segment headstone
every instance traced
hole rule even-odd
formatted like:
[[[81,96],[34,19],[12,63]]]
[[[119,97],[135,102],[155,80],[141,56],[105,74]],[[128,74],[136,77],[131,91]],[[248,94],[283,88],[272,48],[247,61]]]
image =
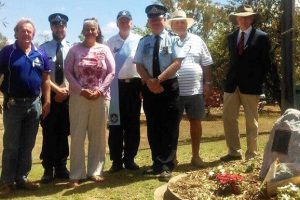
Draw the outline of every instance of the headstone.
[[[287,109],[283,115],[276,121],[272,129],[267,143],[264,152],[263,161],[261,169],[260,174],[259,173],[260,178],[264,178],[268,171],[271,164],[277,159],[278,159],[280,163],[300,163],[300,111],[295,109]]]

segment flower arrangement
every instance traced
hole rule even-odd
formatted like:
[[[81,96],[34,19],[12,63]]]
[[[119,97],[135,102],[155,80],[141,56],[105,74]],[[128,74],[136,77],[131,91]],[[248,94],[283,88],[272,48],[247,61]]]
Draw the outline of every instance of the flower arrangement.
[[[211,180],[215,180],[217,183],[217,189],[216,193],[219,195],[223,195],[236,194],[236,195],[241,194],[241,185],[243,178],[240,174],[238,174],[234,173],[234,169],[232,169],[230,168],[225,171],[225,170],[223,166],[221,165],[216,168],[215,168],[208,173],[208,178]],[[230,171],[228,172],[230,173],[226,172],[226,171]]]
[[[243,179],[243,178],[241,175],[237,174],[230,174],[225,173],[221,174],[217,174],[216,176],[216,179],[218,183],[218,189],[220,193],[224,195],[231,194],[237,194],[235,195],[241,194],[241,183]]]
[[[222,165],[218,166],[219,167],[212,169],[214,170],[209,171],[208,176],[209,179],[211,180],[216,178],[216,174],[224,174],[225,172],[225,170],[223,166]]]
[[[292,183],[288,183],[290,184],[280,187],[277,188],[277,199],[287,199],[285,200],[292,199],[298,199],[300,196],[300,191],[299,187],[298,187]]]

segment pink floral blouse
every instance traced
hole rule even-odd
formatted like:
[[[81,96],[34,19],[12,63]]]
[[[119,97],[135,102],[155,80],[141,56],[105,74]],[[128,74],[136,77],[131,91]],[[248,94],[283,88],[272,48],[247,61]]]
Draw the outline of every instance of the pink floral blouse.
[[[78,43],[71,47],[66,57],[64,65],[64,70],[65,76],[69,83],[70,92],[71,96],[73,94],[79,95],[82,89],[98,90],[104,95],[106,99],[110,99],[110,84],[114,77],[115,71],[115,62],[112,54],[109,48],[105,45],[96,43],[96,45],[90,48],[86,48],[82,43]]]

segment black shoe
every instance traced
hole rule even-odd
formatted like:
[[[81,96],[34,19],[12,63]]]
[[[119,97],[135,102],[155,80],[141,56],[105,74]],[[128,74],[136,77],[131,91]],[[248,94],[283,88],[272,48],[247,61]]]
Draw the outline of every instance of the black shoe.
[[[158,179],[160,181],[168,182],[171,178],[172,176],[172,172],[168,170],[163,170],[162,173],[159,174]]]
[[[242,156],[234,156],[227,154],[229,155],[224,156],[220,158],[221,161],[226,162],[237,160],[241,160],[242,158]]]
[[[44,173],[41,179],[41,183],[47,184],[53,181],[54,179],[53,168],[46,168],[44,171]]]
[[[69,174],[70,174],[68,169],[64,166],[65,167],[59,167],[55,168],[55,173],[54,177],[56,178],[63,179],[69,179]]]
[[[155,176],[157,176],[162,172],[158,170],[154,170],[153,168],[150,168],[143,171],[143,173],[144,176],[152,176],[150,177]]]
[[[39,184],[28,180],[26,180],[24,181],[16,182],[16,187],[17,189],[30,190],[37,190],[40,186]]]
[[[122,170],[123,169],[123,165],[120,163],[116,163],[114,161],[111,167],[108,172],[110,173],[114,173]]]
[[[0,188],[0,199],[6,198],[12,193],[14,188],[13,184],[3,184]]]
[[[125,168],[129,170],[133,170],[134,171],[139,170],[140,167],[133,161],[134,162],[130,162],[124,163]]]

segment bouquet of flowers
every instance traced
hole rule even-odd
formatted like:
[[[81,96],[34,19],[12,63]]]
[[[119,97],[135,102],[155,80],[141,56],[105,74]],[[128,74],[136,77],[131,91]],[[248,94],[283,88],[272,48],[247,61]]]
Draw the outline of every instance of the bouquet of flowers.
[[[236,174],[221,173],[216,175],[216,179],[218,183],[218,189],[220,193],[224,195],[231,194],[237,194],[235,195],[241,194],[241,183],[243,179],[242,175]]]
[[[288,183],[290,184],[280,187],[277,188],[277,199],[296,199],[300,197],[300,191],[299,187],[298,187],[292,183]]]

